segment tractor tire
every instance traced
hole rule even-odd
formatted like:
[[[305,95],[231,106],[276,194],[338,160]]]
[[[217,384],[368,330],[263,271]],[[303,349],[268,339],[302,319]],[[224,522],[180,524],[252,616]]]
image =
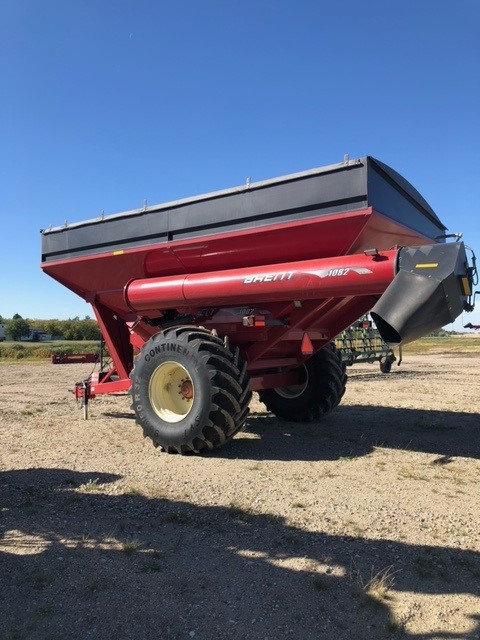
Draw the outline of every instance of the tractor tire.
[[[289,421],[302,422],[318,420],[332,411],[340,402],[345,392],[347,379],[346,366],[342,359],[341,353],[333,343],[329,343],[308,359],[302,366],[304,374],[304,380],[302,384],[259,391],[259,398],[265,404],[267,409],[278,417]]]
[[[246,365],[239,356],[238,349],[230,350],[221,339],[206,329],[194,327],[179,327],[163,331],[153,336],[144,346],[135,361],[134,367],[130,375],[132,402],[131,408],[135,411],[137,423],[143,428],[144,436],[150,438],[155,446],[159,446],[168,453],[195,453],[216,448],[229,440],[245,426],[251,395]]]
[[[381,358],[380,361],[380,370],[382,373],[387,374],[391,372],[391,369],[393,361],[390,356],[386,356],[385,358]]]

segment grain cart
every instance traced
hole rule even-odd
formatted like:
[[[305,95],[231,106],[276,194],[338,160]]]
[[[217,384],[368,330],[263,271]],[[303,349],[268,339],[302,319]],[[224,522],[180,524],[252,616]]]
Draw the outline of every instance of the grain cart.
[[[400,174],[370,156],[291,175],[154,206],[42,230],[42,270],[92,305],[113,364],[75,385],[75,396],[86,404],[98,394],[130,391],[136,420],[153,443],[168,452],[187,453],[213,449],[231,439],[245,424],[252,391],[257,391],[268,409],[279,417],[295,421],[318,420],[337,406],[345,392],[345,366],[333,338],[370,310],[385,343],[400,345],[453,321],[463,310],[471,308],[471,284],[473,273],[462,241],[445,243],[446,228],[420,194]]]

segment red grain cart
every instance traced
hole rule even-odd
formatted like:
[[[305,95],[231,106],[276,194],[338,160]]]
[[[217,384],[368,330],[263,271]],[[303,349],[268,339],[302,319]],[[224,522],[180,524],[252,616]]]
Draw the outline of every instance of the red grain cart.
[[[445,243],[445,226],[414,187],[385,164],[368,157],[271,180],[73,224],[42,230],[42,270],[91,304],[114,365],[77,384],[75,394],[86,403],[98,394],[130,390],[133,409],[145,435],[167,452],[199,452],[224,444],[245,426],[252,390],[256,390],[269,410],[285,420],[318,420],[338,405],[346,389],[345,365],[334,343],[334,337],[370,310],[385,343],[401,345],[453,321],[462,311],[472,309],[471,288],[476,269],[469,265],[463,242]]]

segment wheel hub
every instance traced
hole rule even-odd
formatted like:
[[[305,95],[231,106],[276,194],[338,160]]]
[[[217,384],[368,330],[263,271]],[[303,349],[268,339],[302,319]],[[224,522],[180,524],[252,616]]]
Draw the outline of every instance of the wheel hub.
[[[180,393],[184,399],[189,400],[193,399],[193,385],[190,379],[183,381],[180,387]]]

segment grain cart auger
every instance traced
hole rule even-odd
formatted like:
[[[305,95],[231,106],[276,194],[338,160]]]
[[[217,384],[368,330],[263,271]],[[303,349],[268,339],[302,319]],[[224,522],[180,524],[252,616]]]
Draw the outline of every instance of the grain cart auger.
[[[369,311],[386,343],[400,346],[452,321],[464,310],[471,308],[471,286],[475,275],[461,241],[446,243],[446,228],[414,187],[387,165],[368,157],[244,186],[49,229],[42,230],[42,270],[92,305],[113,365],[77,384],[74,394],[84,402],[99,394],[130,391],[136,419],[152,442],[166,451],[184,453],[212,449],[228,441],[245,426],[252,391],[257,391],[268,409],[280,417],[295,421],[318,420],[338,405],[346,389],[345,366],[333,338]]]

